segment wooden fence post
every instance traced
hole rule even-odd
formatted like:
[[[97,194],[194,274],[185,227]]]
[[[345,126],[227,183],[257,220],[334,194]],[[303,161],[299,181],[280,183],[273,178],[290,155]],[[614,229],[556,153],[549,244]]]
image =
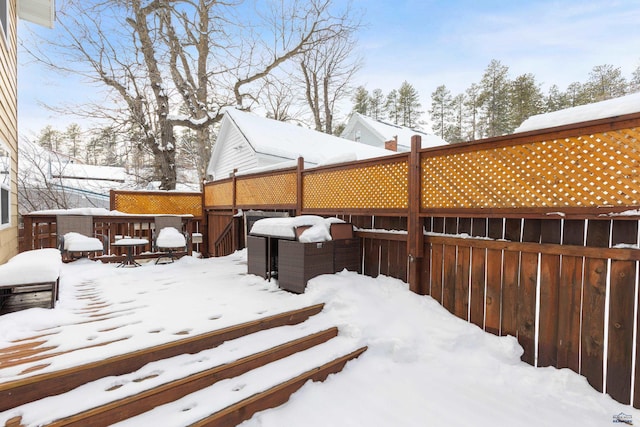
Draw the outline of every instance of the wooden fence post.
[[[420,159],[421,137],[415,134],[411,139],[411,151],[409,157],[408,192],[408,237],[407,242],[408,264],[408,280],[410,288],[413,292],[420,294],[424,294],[421,283],[421,270],[423,258],[424,246],[424,236],[422,222],[419,215],[421,204],[421,168]]]
[[[296,216],[302,215],[303,203],[303,178],[302,174],[304,167],[304,157],[298,157],[297,162],[297,181],[296,192],[297,190],[296,197]]]
[[[234,169],[232,173],[232,209],[231,211],[232,215],[231,219],[232,245],[232,251],[235,251],[239,249],[239,244],[237,236],[237,224],[235,220],[236,208],[237,185],[237,181],[236,174],[238,170]]]

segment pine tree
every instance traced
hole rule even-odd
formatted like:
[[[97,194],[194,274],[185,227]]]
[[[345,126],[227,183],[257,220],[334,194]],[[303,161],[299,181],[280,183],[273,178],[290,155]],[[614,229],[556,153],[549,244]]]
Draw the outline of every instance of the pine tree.
[[[587,83],[592,99],[595,102],[622,96],[627,93],[627,84],[626,80],[622,75],[621,68],[606,64],[594,67],[589,75],[589,79]]]
[[[389,121],[395,124],[399,124],[400,114],[400,110],[398,98],[398,94],[397,90],[393,89],[387,96],[385,101],[384,108],[385,113]]]
[[[363,115],[369,115],[369,107],[370,97],[368,92],[364,86],[359,86],[355,91],[352,99],[354,103],[353,111]]]
[[[629,92],[631,93],[640,92],[640,66],[638,66],[634,71],[632,75],[632,77],[629,84]]]
[[[465,92],[464,103],[464,107],[466,112],[467,120],[466,126],[463,126],[463,138],[467,139],[471,141],[480,137],[479,124],[479,118],[481,106],[481,87],[477,84],[473,83]]]
[[[49,150],[58,152],[61,147],[61,137],[60,132],[54,129],[51,125],[47,125],[46,127],[42,129],[38,138],[38,143],[43,147]]]
[[[464,141],[463,134],[465,110],[465,96],[462,94],[457,94],[452,101],[452,122],[449,126],[444,139],[450,143],[458,143]]]
[[[405,80],[398,91],[398,104],[400,108],[400,124],[410,128],[414,128],[418,126],[418,120],[421,113],[420,109],[421,105],[419,101],[419,96],[416,89]]]
[[[587,87],[579,82],[572,82],[567,88],[565,92],[565,96],[566,102],[565,108],[573,107],[586,104],[592,102],[591,96],[590,92]]]
[[[437,87],[435,91],[431,95],[432,103],[429,112],[432,122],[432,129],[435,134],[446,140],[445,134],[447,133],[447,129],[451,121],[453,98],[450,91],[446,88],[445,84]]]
[[[559,87],[555,84],[550,86],[548,93],[545,99],[544,106],[544,112],[551,112],[559,110],[567,107],[567,102],[566,95],[560,91]]]
[[[65,140],[66,144],[66,153],[70,156],[75,158],[83,151],[84,145],[81,140],[82,131],[80,127],[77,123],[71,123],[67,128],[63,136]]]
[[[492,60],[485,71],[480,84],[481,88],[482,117],[481,118],[484,131],[484,136],[489,137],[497,136],[509,133],[512,129],[510,125],[509,115],[510,99],[510,89],[511,85],[508,76],[508,67],[501,64],[500,61]]]
[[[540,85],[536,82],[533,74],[529,73],[516,77],[511,84],[511,89],[510,93],[511,97],[510,108],[511,123],[509,132],[511,132],[530,116],[543,112],[543,101],[544,97],[540,89]]]
[[[374,89],[369,99],[369,103],[370,109],[369,114],[373,119],[380,120],[383,118],[384,103],[385,99],[384,95],[381,89]]]

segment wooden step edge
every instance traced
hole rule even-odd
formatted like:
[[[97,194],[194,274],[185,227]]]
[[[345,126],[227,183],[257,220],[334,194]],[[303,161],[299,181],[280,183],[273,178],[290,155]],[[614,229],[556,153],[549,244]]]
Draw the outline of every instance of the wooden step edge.
[[[95,427],[108,426],[114,423],[133,417],[150,410],[157,406],[167,404],[199,390],[210,386],[221,380],[236,377],[259,367],[326,342],[338,335],[338,330],[335,326],[288,342],[240,359],[236,361],[200,372],[181,379],[170,382],[146,391],[63,419],[58,420],[48,425],[52,427],[90,426]]]
[[[330,374],[339,372],[343,369],[347,362],[358,357],[367,350],[366,346],[353,352],[304,373],[297,377],[245,399],[191,425],[190,427],[233,427],[249,419],[256,413],[268,409],[274,408],[287,402],[292,394],[302,387],[308,380],[317,381],[324,381]]]
[[[264,330],[287,325],[302,323],[310,317],[322,311],[324,304],[318,304],[281,313],[191,337],[113,357],[58,371],[31,376],[26,378],[0,384],[0,412],[34,401],[50,396],[65,393],[83,384],[108,376],[115,376],[136,371],[148,363],[176,356],[182,354],[192,354],[215,347],[227,341]]]

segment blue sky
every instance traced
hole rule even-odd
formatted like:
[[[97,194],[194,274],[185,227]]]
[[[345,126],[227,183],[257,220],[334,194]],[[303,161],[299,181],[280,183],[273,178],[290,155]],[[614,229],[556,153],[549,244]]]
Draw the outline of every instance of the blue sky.
[[[494,58],[508,67],[512,78],[525,73],[533,73],[545,92],[551,84],[557,84],[562,90],[573,81],[585,82],[592,68],[597,65],[610,64],[620,68],[627,79],[640,64],[640,0],[421,0],[353,0],[354,9],[361,12],[361,17],[366,26],[359,34],[359,53],[364,57],[364,65],[354,81],[355,85],[363,85],[370,91],[379,87],[385,93],[400,86],[405,79],[418,90],[424,111],[429,109],[431,93],[440,85],[445,85],[455,94],[462,92],[472,83],[479,82],[489,62]],[[19,109],[20,131],[26,135],[34,135],[48,123],[61,130],[75,118],[63,120],[39,106],[41,102],[52,104],[66,99],[77,101],[95,89],[85,87],[74,77],[59,78],[26,61],[28,56],[22,55],[19,62]]]

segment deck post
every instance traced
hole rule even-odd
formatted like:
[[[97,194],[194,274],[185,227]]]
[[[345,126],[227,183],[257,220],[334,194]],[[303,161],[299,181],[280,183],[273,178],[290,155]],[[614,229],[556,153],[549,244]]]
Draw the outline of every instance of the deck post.
[[[240,249],[239,244],[237,233],[237,223],[235,218],[236,212],[237,184],[237,178],[236,176],[238,169],[234,169],[232,173],[232,207],[231,212],[232,242],[232,251],[236,251]]]
[[[421,280],[421,271],[423,259],[423,252],[424,236],[422,222],[419,215],[421,204],[421,168],[420,159],[421,137],[415,134],[411,139],[411,151],[409,157],[408,196],[408,237],[407,241],[408,267],[408,279],[410,290],[419,294],[423,294]]]
[[[304,157],[298,157],[297,162],[297,174],[296,197],[296,216],[302,215],[303,203],[303,175],[302,175],[304,168]]]

